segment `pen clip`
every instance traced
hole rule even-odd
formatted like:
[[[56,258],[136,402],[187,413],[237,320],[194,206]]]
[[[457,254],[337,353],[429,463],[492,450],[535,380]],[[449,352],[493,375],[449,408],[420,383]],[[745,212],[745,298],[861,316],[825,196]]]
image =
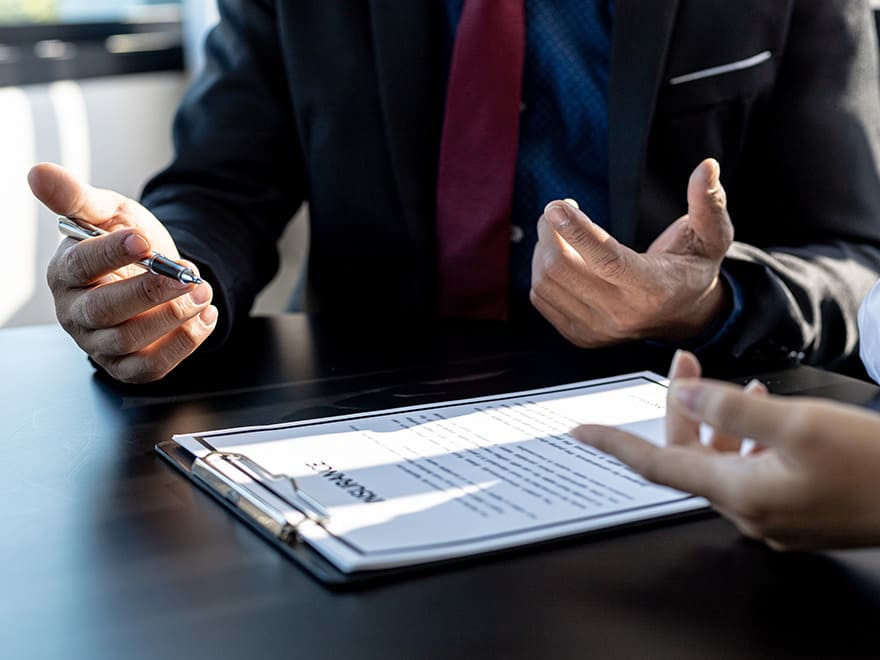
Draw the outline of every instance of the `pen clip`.
[[[100,236],[104,233],[102,231],[82,221],[62,216],[58,218],[58,225],[60,233],[66,236],[79,240],[83,240]]]

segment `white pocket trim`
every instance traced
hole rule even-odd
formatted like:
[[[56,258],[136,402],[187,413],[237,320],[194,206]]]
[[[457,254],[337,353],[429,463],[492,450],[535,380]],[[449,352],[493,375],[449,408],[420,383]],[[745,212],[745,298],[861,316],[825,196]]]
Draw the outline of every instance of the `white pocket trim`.
[[[772,51],[764,51],[756,55],[746,59],[710,68],[697,71],[672,78],[669,82],[670,85],[677,85],[702,79],[721,75],[736,71],[755,67],[771,59],[772,55]]]

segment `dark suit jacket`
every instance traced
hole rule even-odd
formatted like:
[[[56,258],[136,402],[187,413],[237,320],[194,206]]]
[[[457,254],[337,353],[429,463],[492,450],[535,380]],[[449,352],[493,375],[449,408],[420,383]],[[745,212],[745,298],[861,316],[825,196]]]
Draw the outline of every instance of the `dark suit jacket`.
[[[640,251],[685,210],[688,174],[704,157],[715,156],[721,163],[737,238],[724,265],[745,291],[745,314],[724,345],[733,354],[803,352],[807,361],[835,366],[856,353],[856,309],[880,270],[880,187],[877,171],[880,121],[876,38],[868,4],[862,0],[616,0],[609,108],[611,233]],[[434,303],[434,192],[447,62],[441,2],[378,0],[220,0],[222,22],[207,41],[209,65],[184,100],[175,124],[176,160],[145,189],[144,202],[170,228],[182,251],[205,269],[229,318],[244,314],[277,268],[276,239],[304,199],[310,203],[311,231],[305,309],[363,313],[430,313]],[[743,67],[712,76],[713,67],[739,62]],[[672,85],[672,80],[701,70],[707,74]]]

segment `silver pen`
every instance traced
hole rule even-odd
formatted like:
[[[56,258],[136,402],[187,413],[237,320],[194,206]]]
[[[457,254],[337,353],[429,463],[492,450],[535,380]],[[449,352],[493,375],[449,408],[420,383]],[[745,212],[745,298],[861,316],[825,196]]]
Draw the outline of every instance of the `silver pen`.
[[[165,276],[185,284],[200,284],[204,281],[195,274],[192,269],[178,263],[154,251],[151,256],[137,261],[138,265],[154,274]],[[85,240],[103,235],[108,233],[81,220],[65,217],[59,217],[58,222],[59,231],[66,236],[78,240]]]

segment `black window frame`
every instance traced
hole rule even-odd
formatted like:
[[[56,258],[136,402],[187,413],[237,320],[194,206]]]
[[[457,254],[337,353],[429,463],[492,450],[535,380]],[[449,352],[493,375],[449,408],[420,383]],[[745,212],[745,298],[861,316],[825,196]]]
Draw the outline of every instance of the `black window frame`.
[[[42,23],[0,24],[0,86],[17,86],[47,83],[63,80],[80,79],[160,71],[180,71],[184,69],[183,29],[181,20],[167,20],[148,21],[113,21],[70,23]]]

